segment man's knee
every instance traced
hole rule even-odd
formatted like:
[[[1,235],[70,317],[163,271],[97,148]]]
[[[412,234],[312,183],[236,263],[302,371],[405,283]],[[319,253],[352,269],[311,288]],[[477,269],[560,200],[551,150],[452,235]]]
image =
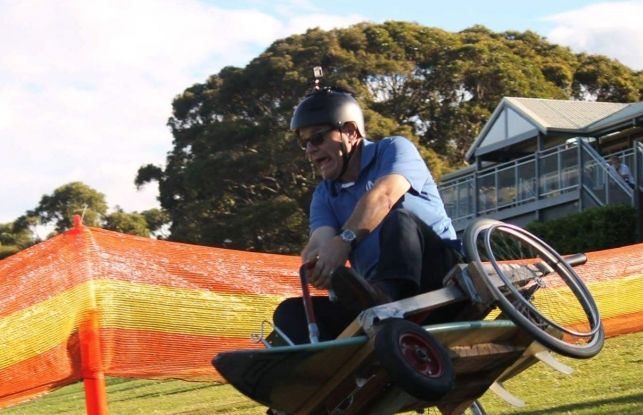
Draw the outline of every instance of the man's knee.
[[[394,224],[402,222],[407,222],[411,221],[413,222],[418,218],[414,213],[407,209],[400,208],[391,210],[384,220],[383,222],[384,224],[388,223],[392,223]]]
[[[298,297],[294,298],[289,298],[281,302],[273,312],[273,325],[288,337],[288,339],[296,344],[302,344],[307,342],[307,327],[301,298]]]
[[[291,297],[293,298],[288,298],[279,303],[274,312],[272,316],[288,316],[301,310],[302,306],[302,301],[300,297]]]
[[[297,319],[302,311],[302,302],[301,298],[295,297],[297,298],[289,298],[281,302],[273,312],[273,321],[278,327],[282,325],[285,326],[294,319]]]
[[[386,235],[396,234],[400,232],[408,232],[412,229],[417,227],[420,220],[414,213],[406,209],[394,209],[385,218],[381,226],[381,232]]]

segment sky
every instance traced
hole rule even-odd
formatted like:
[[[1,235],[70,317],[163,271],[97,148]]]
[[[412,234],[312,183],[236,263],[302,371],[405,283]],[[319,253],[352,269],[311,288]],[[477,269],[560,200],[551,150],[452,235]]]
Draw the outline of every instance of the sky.
[[[643,70],[643,0],[617,1],[543,0],[532,2],[509,0],[466,1],[298,0],[238,0],[233,2],[220,0],[0,0],[0,223],[10,222],[39,204],[41,197],[70,182],[80,181],[103,193],[111,210],[118,206],[127,211],[140,211],[159,206],[157,184],[149,184],[139,191],[135,188],[134,180],[139,167],[149,163],[164,166],[167,153],[172,149],[172,137],[166,123],[171,114],[171,100],[192,84],[203,82],[226,65],[243,67],[276,40],[317,27],[333,29],[364,21],[379,23],[389,20],[410,21],[455,32],[479,23],[494,31],[535,31],[552,42],[570,47],[574,52],[598,53],[616,59],[636,70]]]

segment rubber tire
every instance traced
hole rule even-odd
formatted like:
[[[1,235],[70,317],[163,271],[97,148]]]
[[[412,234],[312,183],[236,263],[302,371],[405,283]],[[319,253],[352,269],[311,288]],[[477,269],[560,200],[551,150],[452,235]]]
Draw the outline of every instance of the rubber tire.
[[[388,319],[383,322],[374,340],[374,350],[376,356],[395,384],[411,396],[423,401],[430,401],[438,399],[450,391],[453,386],[454,378],[452,364],[447,351],[438,341],[419,325],[403,319]],[[413,344],[421,346],[424,352],[428,352],[430,371],[433,370],[437,373],[421,373],[418,369],[418,362],[412,362],[413,356],[408,356],[409,348],[403,349],[403,345]]]
[[[515,307],[489,280],[485,278],[485,283],[497,301],[500,309],[508,315],[517,325],[521,327],[543,345],[560,354],[574,358],[590,358],[599,353],[604,343],[604,333],[597,307],[587,287],[572,269],[571,266],[567,266],[569,279],[568,286],[577,292],[577,299],[582,304],[583,308],[590,311],[597,329],[595,333],[587,344],[579,345],[566,342],[542,329]],[[537,250],[541,250],[559,258],[564,262],[558,253],[544,242],[526,230],[493,219],[477,219],[466,228],[463,237],[466,260],[473,263],[481,275],[486,275],[478,252],[477,241],[480,234],[498,226],[508,226],[518,230],[534,242],[532,246]]]

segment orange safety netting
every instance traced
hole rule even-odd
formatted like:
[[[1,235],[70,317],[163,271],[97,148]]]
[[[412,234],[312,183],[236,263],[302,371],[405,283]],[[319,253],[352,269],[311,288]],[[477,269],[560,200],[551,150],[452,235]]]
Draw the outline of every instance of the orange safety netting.
[[[103,370],[107,376],[223,381],[209,362],[218,352],[238,348],[261,347],[250,340],[250,334],[258,332],[261,320],[271,320],[272,311],[283,298],[301,294],[298,275],[299,257],[244,252],[160,241],[81,226],[0,261],[0,408],[48,390],[80,380],[81,374],[78,329],[90,309],[98,310]]]
[[[103,373],[108,376],[151,378],[176,378],[205,381],[223,381],[209,362],[218,352],[241,348],[261,347],[250,340],[250,334],[258,332],[261,320],[271,320],[272,311],[284,297],[300,295],[297,257],[235,251],[155,240],[79,226],[74,229],[0,261],[0,409],[54,388],[75,382],[82,378],[79,345],[78,328],[91,310],[97,310]],[[640,301],[643,285],[643,244],[632,246],[588,254],[588,264],[576,268],[596,298],[609,335],[641,330],[643,307]]]
[[[606,335],[611,336],[637,332],[643,330],[643,280],[643,243],[634,245],[587,253],[587,261],[584,265],[573,268],[587,285],[598,306]]]

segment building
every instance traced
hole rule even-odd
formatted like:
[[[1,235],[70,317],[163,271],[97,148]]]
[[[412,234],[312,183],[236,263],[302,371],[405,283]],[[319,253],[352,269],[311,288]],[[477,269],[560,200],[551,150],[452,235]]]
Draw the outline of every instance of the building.
[[[636,207],[641,213],[643,182],[643,103],[614,103],[506,97],[499,104],[466,154],[466,160],[470,166],[442,177],[439,188],[449,214],[453,220],[456,231],[461,232],[473,218],[481,216],[502,220],[522,226],[536,220],[550,220],[591,207],[613,204],[626,204]],[[632,178],[629,182],[607,163],[615,155],[630,169]]]

